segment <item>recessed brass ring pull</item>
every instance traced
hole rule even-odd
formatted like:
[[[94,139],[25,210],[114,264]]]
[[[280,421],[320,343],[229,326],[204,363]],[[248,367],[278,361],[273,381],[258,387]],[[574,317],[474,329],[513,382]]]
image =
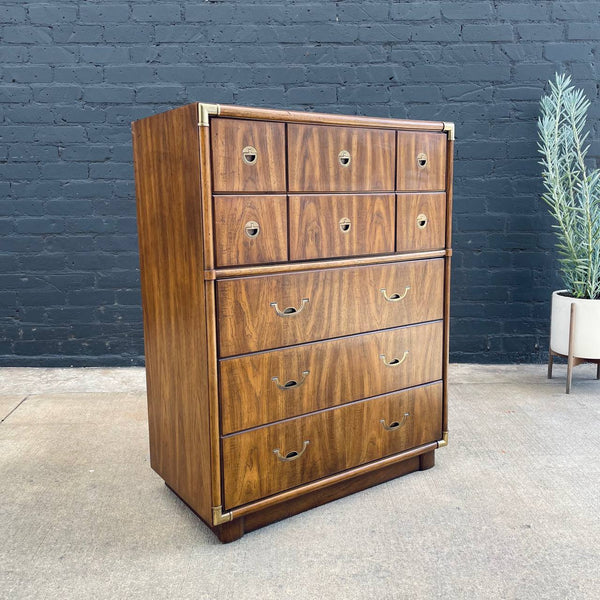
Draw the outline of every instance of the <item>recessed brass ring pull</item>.
[[[295,389],[299,388],[305,382],[306,378],[311,372],[307,370],[302,372],[302,378],[300,381],[294,380],[289,380],[282,384],[279,382],[279,378],[275,376],[270,379],[276,384],[276,385],[280,390],[284,390]]]
[[[402,294],[394,293],[389,296],[388,297],[386,288],[381,288],[380,291],[383,295],[386,301],[391,302],[396,302],[400,301],[405,298],[410,289],[410,286],[406,286],[405,290]]]
[[[350,153],[346,150],[343,150],[339,152],[338,156],[338,160],[341,166],[346,167],[350,165],[351,161],[351,157]]]
[[[417,225],[419,229],[423,229],[427,226],[428,222],[428,217],[424,214],[422,213],[417,216]]]
[[[255,238],[259,235],[260,231],[260,227],[258,222],[254,221],[248,221],[244,226],[244,230],[246,235],[250,238]]]
[[[339,228],[343,233],[347,233],[350,231],[351,227],[351,222],[349,218],[345,217],[339,220]]]
[[[419,153],[417,156],[417,163],[420,169],[421,168],[425,168],[427,164],[428,160],[427,154],[423,153]]]
[[[249,165],[253,165],[256,164],[257,158],[257,151],[254,147],[250,146],[245,146],[242,151],[242,157],[244,162]]]
[[[386,431],[391,431],[396,430],[400,428],[405,424],[407,419],[410,415],[408,412],[406,414],[405,412],[401,421],[394,421],[387,425],[386,424],[385,419],[381,419],[380,422]]]
[[[277,459],[283,462],[290,462],[296,460],[302,456],[306,449],[309,444],[309,440],[303,441],[303,446],[301,451],[292,451],[282,454],[279,449],[274,449],[273,452],[276,455]]]
[[[275,310],[278,316],[283,317],[287,317],[299,314],[303,309],[309,301],[308,297],[303,299],[302,299],[300,308],[296,308],[291,306],[284,309],[280,310],[277,302],[271,302],[270,304]]]
[[[401,359],[396,358],[390,359],[392,360],[387,361],[385,355],[381,353],[380,357],[385,365],[389,367],[393,367],[401,365],[406,359],[409,353],[409,351],[405,351]]]

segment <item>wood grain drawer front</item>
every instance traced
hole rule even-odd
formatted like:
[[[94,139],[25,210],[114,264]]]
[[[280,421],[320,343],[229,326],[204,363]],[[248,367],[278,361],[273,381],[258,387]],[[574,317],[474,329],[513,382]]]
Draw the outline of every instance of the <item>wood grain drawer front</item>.
[[[289,196],[290,216],[290,260],[301,260],[334,257],[389,253],[394,252],[394,225],[395,203],[393,194],[380,195],[323,195],[297,196],[293,195]]]
[[[277,196],[218,196],[214,198],[215,248],[217,266],[223,266],[281,262],[287,260],[287,202],[285,194]]]
[[[375,265],[223,280],[217,282],[217,308],[220,356],[224,357],[346,335],[441,319],[443,315],[444,258]]]
[[[222,439],[222,454],[224,474],[224,492],[226,508],[238,506],[355,466],[441,439],[442,411],[442,384],[436,383],[366,400],[229,436]]]
[[[443,352],[443,323],[433,322],[320,342],[220,361],[220,377],[222,433],[227,434],[349,402],[441,379]]]
[[[394,183],[395,133],[390,130],[379,130],[363,128],[293,124],[288,124],[288,162],[289,192],[348,191],[391,191]]]
[[[286,192],[285,157],[285,125],[281,123],[218,118],[213,118],[211,122],[212,168],[213,174],[213,191],[218,192]]]
[[[447,135],[442,133],[398,132],[397,161],[397,184],[396,189],[400,191],[444,191],[446,187],[446,155]]]
[[[407,194],[397,194],[396,250],[399,252],[443,249],[445,245],[446,217],[446,193]]]

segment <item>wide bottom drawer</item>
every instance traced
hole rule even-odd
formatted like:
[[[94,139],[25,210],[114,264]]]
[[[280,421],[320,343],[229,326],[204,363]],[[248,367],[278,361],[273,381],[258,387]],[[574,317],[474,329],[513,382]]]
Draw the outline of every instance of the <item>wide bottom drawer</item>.
[[[441,439],[442,433],[442,383],[434,383],[383,396],[373,398],[228,436],[222,438],[225,507],[229,509],[367,462]]]

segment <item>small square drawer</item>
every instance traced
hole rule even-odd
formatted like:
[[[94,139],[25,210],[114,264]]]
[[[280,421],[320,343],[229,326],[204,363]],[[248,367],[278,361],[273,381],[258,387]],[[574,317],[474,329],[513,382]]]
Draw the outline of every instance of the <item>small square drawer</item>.
[[[443,249],[445,245],[446,221],[446,193],[427,193],[425,194],[397,194],[397,209],[396,248],[397,252]]]
[[[294,192],[314,192],[327,191],[331,192],[370,191],[393,191],[394,177],[395,135],[393,131],[350,127],[295,124],[288,124],[288,159],[289,191]]]
[[[394,252],[394,227],[395,205],[393,193],[380,195],[310,195],[289,197],[290,215],[290,260],[304,260],[330,257],[353,256]]]
[[[396,133],[398,137],[397,156],[397,182],[396,189],[400,191],[444,191],[446,187],[446,153],[447,135],[442,133],[400,132]]]
[[[241,265],[280,262],[287,260],[287,204],[285,195],[277,196],[216,196],[214,201],[215,239],[216,266]]]
[[[219,118],[213,118],[211,125],[213,191],[218,193],[237,192],[286,192],[285,164],[285,125],[280,123]]]

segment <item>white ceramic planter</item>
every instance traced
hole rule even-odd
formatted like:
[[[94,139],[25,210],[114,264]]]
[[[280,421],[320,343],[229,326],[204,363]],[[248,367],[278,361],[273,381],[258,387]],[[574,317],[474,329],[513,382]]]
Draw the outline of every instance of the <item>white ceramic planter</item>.
[[[565,290],[554,291],[552,297],[551,330],[550,347],[552,351],[564,355],[569,355],[569,338],[571,305],[575,303],[575,320],[573,334],[574,338],[573,355],[578,358],[593,360],[600,360],[600,300],[578,299],[561,295]]]

